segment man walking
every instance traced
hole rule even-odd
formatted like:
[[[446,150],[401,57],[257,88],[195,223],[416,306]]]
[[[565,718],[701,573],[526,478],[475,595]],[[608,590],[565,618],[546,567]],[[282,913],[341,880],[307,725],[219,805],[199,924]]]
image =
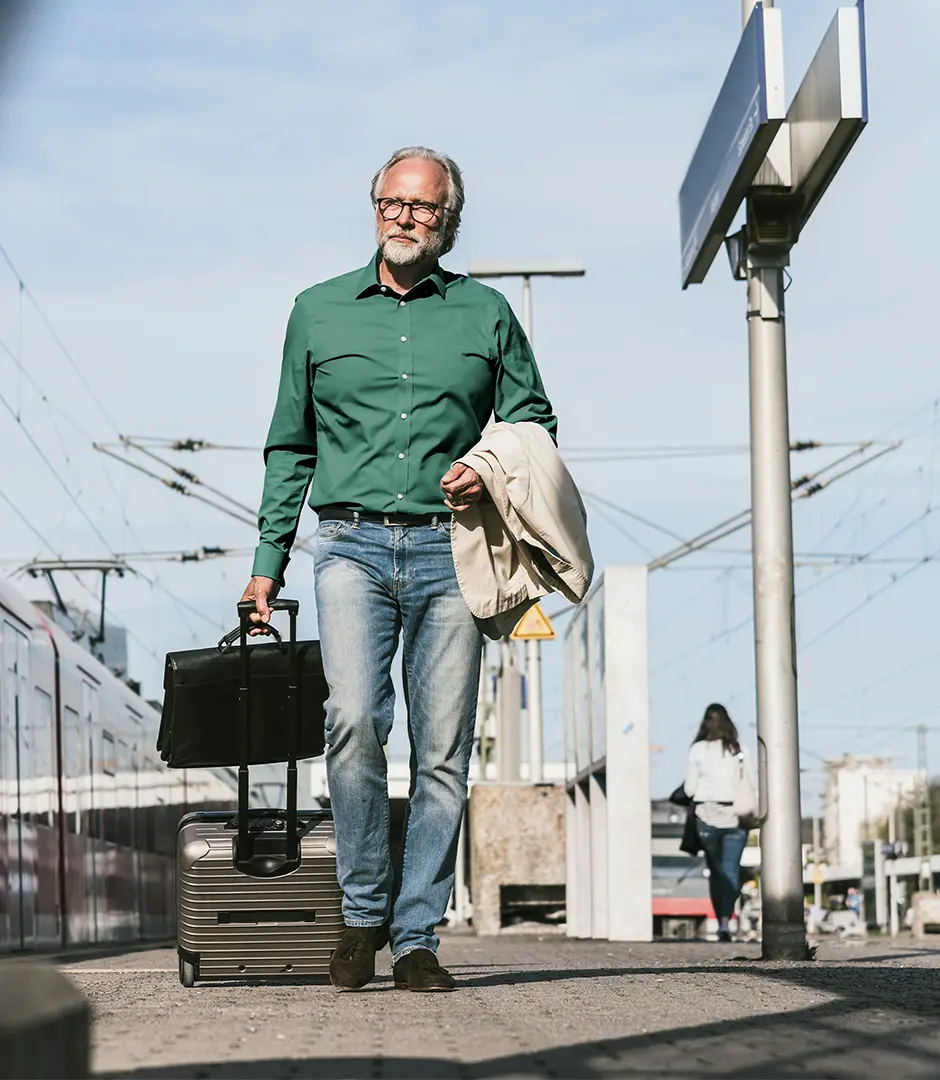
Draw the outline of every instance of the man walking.
[[[396,151],[371,182],[378,252],[365,267],[315,286],[298,295],[288,323],[277,400],[264,452],[266,468],[252,578],[242,598],[256,601],[256,623],[268,622],[268,604],[280,589],[306,491],[320,521],[315,541],[315,590],[324,669],[329,688],[326,723],[328,785],[335,819],[338,873],[347,928],[331,962],[331,980],[338,988],[359,989],[375,976],[375,953],[391,942],[395,987],[419,991],[452,990],[455,980],[437,963],[435,926],[441,921],[451,892],[474,732],[482,637],[457,585],[450,543],[450,516],[480,499],[483,489],[475,470],[453,462],[475,444],[492,415],[505,422],[534,421],[555,435],[556,423],[527,340],[503,295],[478,282],[442,269],[437,261],[454,246],[465,196],[460,172],[453,160],[421,146]],[[394,701],[391,667],[401,634],[412,756],[411,794],[398,873],[390,860],[385,746],[393,723]]]

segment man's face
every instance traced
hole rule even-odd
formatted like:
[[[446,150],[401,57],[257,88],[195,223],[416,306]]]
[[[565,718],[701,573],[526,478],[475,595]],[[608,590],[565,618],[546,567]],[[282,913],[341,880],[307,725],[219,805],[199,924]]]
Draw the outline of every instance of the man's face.
[[[430,259],[436,259],[441,253],[448,237],[445,228],[446,212],[441,209],[447,197],[447,180],[443,169],[437,163],[421,159],[407,159],[390,168],[376,194],[376,241],[385,263],[395,266],[408,266]],[[405,205],[396,219],[390,220],[383,217],[383,207],[386,213],[393,213],[400,208],[394,203],[389,206],[382,200],[396,200],[417,206]],[[429,220],[415,220],[416,209],[420,218]]]

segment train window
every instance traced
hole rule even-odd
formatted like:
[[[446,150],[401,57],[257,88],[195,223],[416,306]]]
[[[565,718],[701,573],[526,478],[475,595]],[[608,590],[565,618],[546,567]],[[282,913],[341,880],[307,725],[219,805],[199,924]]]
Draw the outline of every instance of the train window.
[[[28,729],[29,717],[28,699],[29,676],[29,640],[19,629],[6,620],[3,624],[3,669],[4,697],[0,710],[1,726],[0,737],[0,793],[6,792],[0,811],[15,817],[29,810],[29,779],[32,774],[32,759],[31,740]]]
[[[62,781],[67,831],[75,834],[83,832],[83,812],[86,799],[85,792],[90,779],[84,766],[84,741],[80,713],[67,705],[64,710],[63,755],[63,774]]]
[[[101,765],[102,771],[106,776],[115,777],[117,772],[117,767],[115,751],[115,741],[114,736],[105,730],[102,734],[102,760]]]
[[[95,776],[95,763],[96,757],[94,745],[95,730],[98,717],[98,688],[84,679],[82,685],[82,710],[80,730],[80,743],[84,745],[83,760],[83,770],[88,782],[83,791],[82,822],[81,831],[92,838],[100,838],[101,832],[97,803],[97,786]]]
[[[134,808],[136,801],[136,788],[132,762],[133,748],[123,739],[118,739],[116,746],[117,782],[115,789],[115,800],[117,819],[117,829],[116,842],[128,848],[134,848],[135,819]]]
[[[35,687],[32,726],[34,795],[32,809],[38,823],[53,826],[56,808],[56,760],[54,707],[52,697],[40,687]]]

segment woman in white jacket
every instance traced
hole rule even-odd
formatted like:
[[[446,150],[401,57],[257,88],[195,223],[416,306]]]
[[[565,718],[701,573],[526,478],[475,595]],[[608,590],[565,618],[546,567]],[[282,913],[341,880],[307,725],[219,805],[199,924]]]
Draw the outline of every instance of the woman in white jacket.
[[[724,706],[712,703],[706,710],[696,738],[690,750],[684,787],[686,794],[694,802],[697,829],[710,873],[709,880],[710,895],[719,925],[718,936],[720,941],[731,941],[729,923],[740,893],[740,861],[747,839],[747,830],[743,828],[733,807],[743,774],[750,783],[736,728]]]

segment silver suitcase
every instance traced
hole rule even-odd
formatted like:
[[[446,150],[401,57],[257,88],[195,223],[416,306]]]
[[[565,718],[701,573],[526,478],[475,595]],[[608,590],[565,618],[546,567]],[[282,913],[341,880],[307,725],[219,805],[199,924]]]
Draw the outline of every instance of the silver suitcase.
[[[293,977],[328,977],[330,958],[343,932],[342,894],[336,879],[336,844],[331,810],[297,811],[297,760],[291,756],[287,764],[287,809],[248,809],[248,765],[239,765],[238,813],[214,811],[187,814],[179,823],[177,848],[178,953],[180,982],[188,988],[200,980]],[[253,602],[239,604],[244,664],[240,690],[240,720],[243,745],[247,746],[248,697],[250,689],[246,627]],[[295,689],[296,600],[278,600],[271,606],[290,611],[291,691]]]

